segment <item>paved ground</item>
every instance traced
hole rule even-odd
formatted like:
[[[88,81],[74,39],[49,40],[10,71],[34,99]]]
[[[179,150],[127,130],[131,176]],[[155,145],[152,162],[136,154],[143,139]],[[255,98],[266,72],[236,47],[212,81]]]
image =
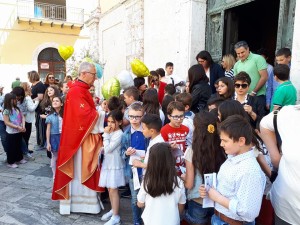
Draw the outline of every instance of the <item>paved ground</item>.
[[[100,219],[101,215],[105,212],[110,209],[109,203],[104,203],[105,211],[97,215],[81,214],[72,214],[68,216],[59,215],[58,202],[51,200],[52,182],[52,172],[49,166],[50,161],[47,157],[45,151],[35,151],[33,154],[36,159],[18,167],[17,169],[8,168],[5,162],[6,156],[0,143],[0,225],[12,224],[15,225],[21,225],[25,224],[36,225],[68,224],[77,225],[83,224],[88,225],[99,225],[104,224]],[[131,214],[130,199],[121,199],[120,207],[121,209],[121,218],[124,225],[131,224]],[[33,130],[29,148],[34,150],[36,141],[35,140],[35,132]]]

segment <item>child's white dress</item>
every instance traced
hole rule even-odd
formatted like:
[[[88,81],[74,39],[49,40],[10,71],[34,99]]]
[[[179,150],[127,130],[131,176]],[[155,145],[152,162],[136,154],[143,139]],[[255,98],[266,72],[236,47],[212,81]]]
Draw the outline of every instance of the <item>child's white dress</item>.
[[[103,136],[104,154],[104,159],[102,164],[100,177],[99,184],[100,187],[115,188],[126,185],[125,184],[124,167],[124,162],[120,155],[121,143],[122,134],[123,134],[122,130],[118,130],[109,134],[104,132]]]

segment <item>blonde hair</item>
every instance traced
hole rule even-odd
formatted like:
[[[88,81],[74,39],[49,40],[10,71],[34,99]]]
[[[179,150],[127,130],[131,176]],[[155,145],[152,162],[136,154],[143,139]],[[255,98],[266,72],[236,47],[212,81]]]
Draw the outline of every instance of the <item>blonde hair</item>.
[[[233,67],[236,62],[235,57],[234,59],[233,55],[229,54],[227,54],[223,56],[223,60],[227,65],[230,69],[233,68]]]
[[[32,71],[28,72],[28,78],[30,83],[33,83],[40,80],[40,77],[37,71]]]

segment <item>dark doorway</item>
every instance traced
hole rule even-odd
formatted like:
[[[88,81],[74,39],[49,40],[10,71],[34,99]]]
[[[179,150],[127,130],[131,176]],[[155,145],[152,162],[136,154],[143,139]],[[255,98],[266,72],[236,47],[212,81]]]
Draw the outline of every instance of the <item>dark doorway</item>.
[[[266,48],[269,53],[269,58],[268,63],[273,64],[275,55],[277,34],[278,20],[280,0],[257,0],[226,10],[225,12],[224,31],[223,54],[227,54],[230,53],[235,54],[234,49],[234,44],[238,41],[245,40],[249,45],[252,53],[261,48]]]
[[[59,54],[57,49],[55,48],[46,48],[39,53],[38,60],[38,71],[43,82],[48,73],[50,73],[50,72],[54,74],[56,79],[59,79],[60,81],[64,80],[66,71],[65,61]]]

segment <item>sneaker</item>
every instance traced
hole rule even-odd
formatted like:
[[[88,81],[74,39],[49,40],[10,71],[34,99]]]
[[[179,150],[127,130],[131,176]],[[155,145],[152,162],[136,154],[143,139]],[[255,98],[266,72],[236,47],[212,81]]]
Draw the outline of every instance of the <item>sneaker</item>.
[[[111,209],[110,211],[106,213],[101,217],[101,221],[107,221],[112,217],[113,213],[113,212]]]
[[[18,168],[18,165],[14,163],[15,164],[7,164],[8,167],[13,168]]]
[[[111,217],[111,219],[103,225],[120,225],[121,223],[120,217],[117,218],[117,219],[113,217]]]
[[[17,163],[22,164],[24,164],[28,162],[24,159],[23,159]]]
[[[30,153],[26,153],[28,154],[25,154],[26,160],[29,161],[34,161],[35,159]]]

